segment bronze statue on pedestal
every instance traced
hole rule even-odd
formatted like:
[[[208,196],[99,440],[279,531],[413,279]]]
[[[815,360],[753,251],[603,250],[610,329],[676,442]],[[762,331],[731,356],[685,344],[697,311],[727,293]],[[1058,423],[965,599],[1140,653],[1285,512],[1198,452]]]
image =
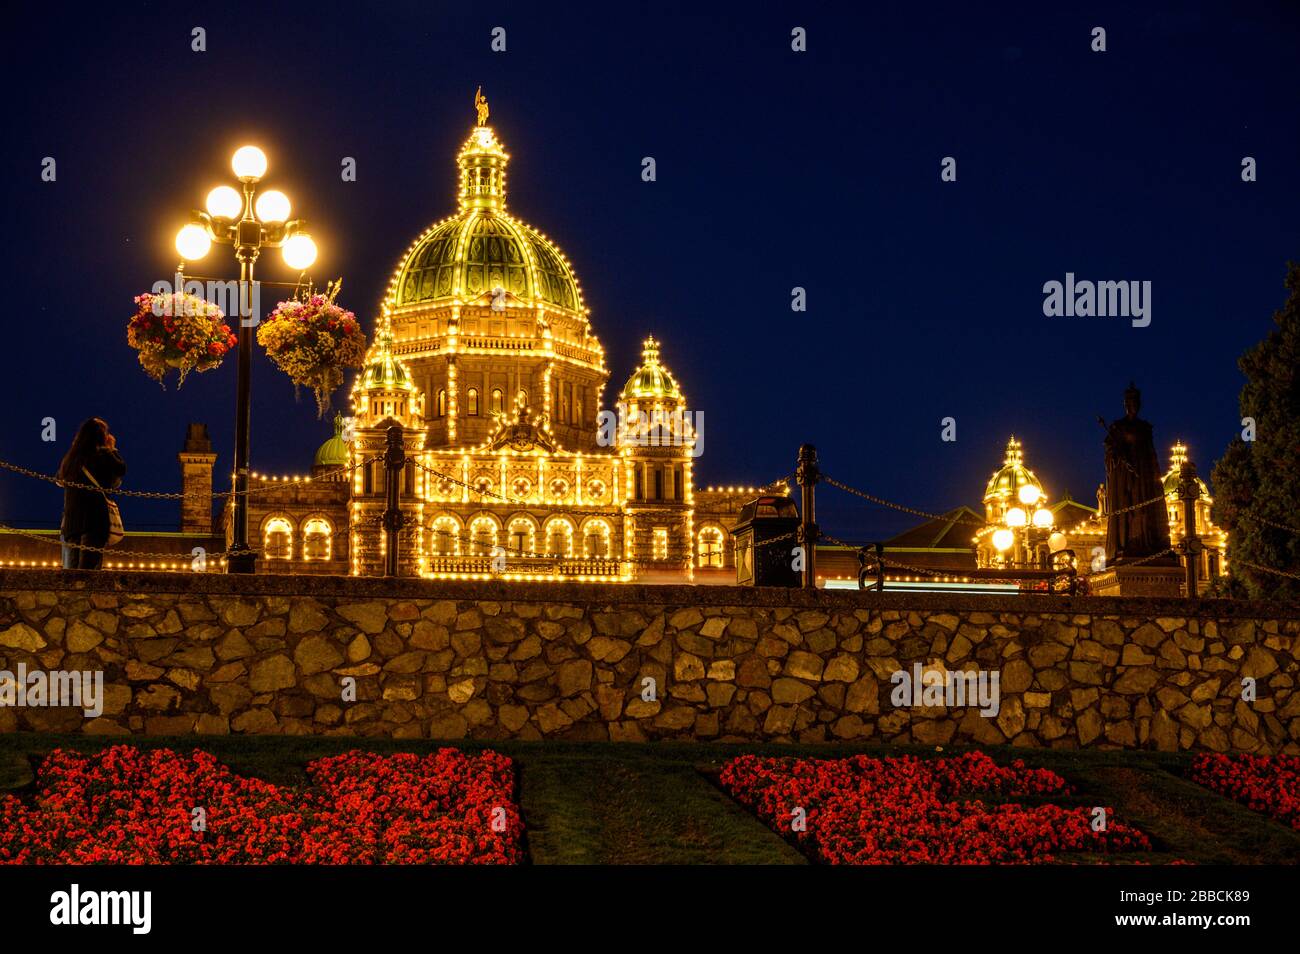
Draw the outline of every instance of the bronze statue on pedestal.
[[[1132,382],[1125,392],[1125,417],[1116,420],[1107,426],[1105,442],[1106,489],[1104,510],[1107,520],[1106,559],[1108,567],[1150,557],[1170,549],[1170,535],[1161,474],[1155,451],[1151,424],[1139,418],[1140,392]],[[1160,501],[1131,509],[1155,498]]]

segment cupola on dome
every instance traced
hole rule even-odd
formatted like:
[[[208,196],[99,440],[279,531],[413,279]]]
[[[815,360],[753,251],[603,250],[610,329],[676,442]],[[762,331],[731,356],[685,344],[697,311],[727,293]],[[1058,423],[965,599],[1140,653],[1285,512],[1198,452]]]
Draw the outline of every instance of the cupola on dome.
[[[570,264],[556,245],[536,229],[506,212],[506,175],[509,157],[492,127],[486,125],[486,102],[482,103],[479,122],[458,153],[458,210],[454,215],[431,226],[415,240],[399,265],[390,288],[388,303],[391,308],[474,301],[501,290],[526,305],[541,305],[582,318],[586,313],[580,287]]]
[[[683,397],[675,378],[671,373],[660,361],[658,342],[651,336],[643,342],[642,363],[632,374],[619,396],[624,400],[666,400],[680,401]]]

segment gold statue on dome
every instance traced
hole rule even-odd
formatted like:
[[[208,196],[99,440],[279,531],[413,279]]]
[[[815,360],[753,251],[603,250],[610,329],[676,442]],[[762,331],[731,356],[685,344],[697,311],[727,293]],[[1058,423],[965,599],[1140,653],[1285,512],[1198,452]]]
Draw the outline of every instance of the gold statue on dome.
[[[489,115],[489,107],[487,99],[482,94],[481,85],[476,92],[474,104],[477,112],[477,126],[485,126]]]

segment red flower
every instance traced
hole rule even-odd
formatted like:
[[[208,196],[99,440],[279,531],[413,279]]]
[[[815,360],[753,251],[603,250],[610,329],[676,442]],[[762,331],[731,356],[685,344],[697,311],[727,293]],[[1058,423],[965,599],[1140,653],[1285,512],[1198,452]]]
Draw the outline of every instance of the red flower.
[[[1190,776],[1194,781],[1295,829],[1300,831],[1300,756],[1284,755],[1271,756],[1202,754],[1194,759]]]
[[[306,769],[314,784],[300,791],[237,776],[207,753],[195,749],[188,757],[165,749],[147,752],[126,745],[89,755],[55,749],[37,772],[38,794],[31,804],[10,795],[0,799],[0,863],[366,863],[510,864],[521,861],[523,824],[514,797],[513,765],[507,757],[488,751],[474,755],[446,748],[425,757],[354,752],[313,762]],[[194,831],[197,808],[203,809],[204,826]]]
[[[729,761],[720,774],[723,786],[779,832],[789,833],[819,861],[832,864],[978,864],[1051,862],[1060,852],[1150,850],[1150,843],[1140,831],[1115,821],[1109,807],[1105,831],[1092,831],[1092,810],[1044,804],[1028,807],[1002,800],[1008,797],[1064,795],[1070,793],[1063,779],[1048,770],[1026,768],[1020,760],[1003,769],[981,752],[951,758],[924,760],[909,756],[879,759],[860,756],[839,760],[786,759],[745,756]],[[988,806],[974,794],[990,795],[999,802]]]

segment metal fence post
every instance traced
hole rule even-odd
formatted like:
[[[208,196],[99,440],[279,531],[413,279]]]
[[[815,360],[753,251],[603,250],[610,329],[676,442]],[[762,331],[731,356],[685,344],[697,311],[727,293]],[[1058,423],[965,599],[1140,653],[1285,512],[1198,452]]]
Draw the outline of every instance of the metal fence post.
[[[815,447],[810,444],[804,444],[799,449],[796,478],[802,492],[801,522],[798,532],[798,540],[804,551],[802,584],[803,588],[816,588],[816,545],[818,537],[818,530],[815,520],[814,488],[819,478],[819,472]]]
[[[384,456],[385,474],[386,504],[382,517],[382,523],[385,536],[385,577],[394,577],[398,575],[399,557],[399,535],[404,523],[400,507],[400,493],[401,477],[406,461],[403,443],[403,428],[398,425],[391,425],[386,432],[387,445]]]
[[[1183,530],[1182,551],[1185,563],[1186,579],[1186,596],[1193,599],[1198,597],[1197,566],[1199,555],[1203,547],[1196,533],[1195,518],[1195,503],[1199,498],[1200,490],[1195,467],[1191,460],[1185,460],[1181,467],[1178,494],[1182,504]]]

